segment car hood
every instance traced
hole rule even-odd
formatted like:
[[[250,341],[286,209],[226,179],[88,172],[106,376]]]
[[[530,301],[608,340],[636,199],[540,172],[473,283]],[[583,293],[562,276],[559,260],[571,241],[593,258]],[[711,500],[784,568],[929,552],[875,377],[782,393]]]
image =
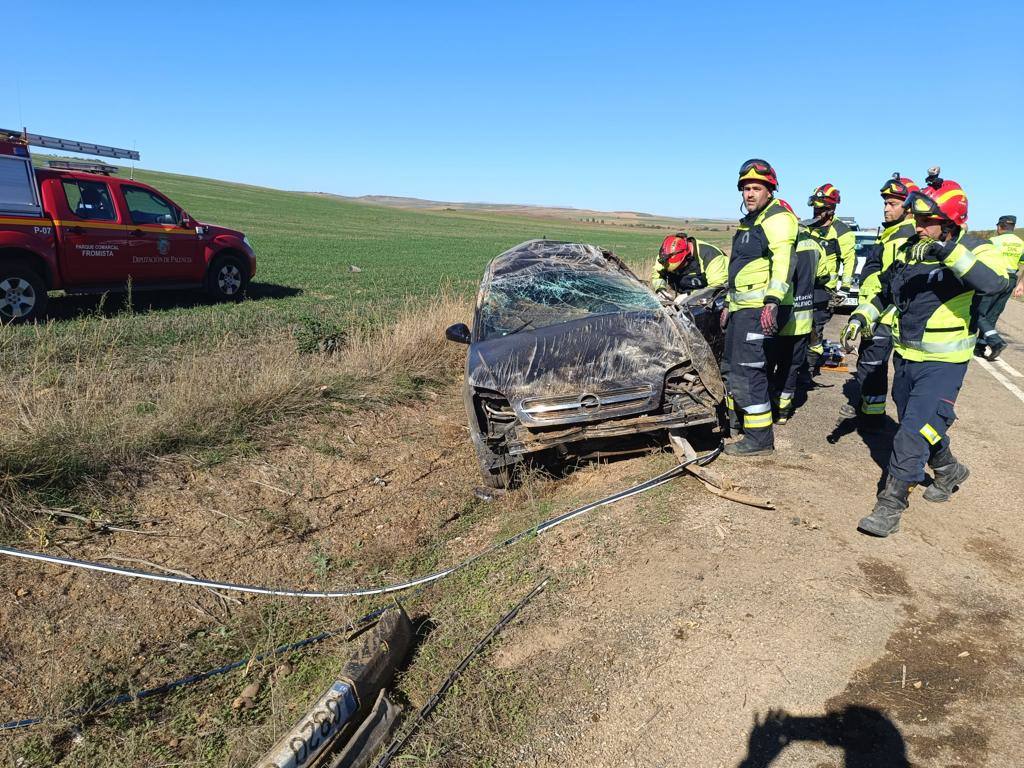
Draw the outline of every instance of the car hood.
[[[216,225],[206,224],[204,223],[200,225],[206,227],[208,236],[212,238],[221,237],[233,237],[240,240],[244,238],[244,233],[240,231]]]
[[[496,391],[513,401],[529,397],[573,395],[651,384],[659,397],[666,370],[691,359],[690,345],[676,322],[664,310],[602,314],[472,343],[468,358],[468,382],[471,386]]]

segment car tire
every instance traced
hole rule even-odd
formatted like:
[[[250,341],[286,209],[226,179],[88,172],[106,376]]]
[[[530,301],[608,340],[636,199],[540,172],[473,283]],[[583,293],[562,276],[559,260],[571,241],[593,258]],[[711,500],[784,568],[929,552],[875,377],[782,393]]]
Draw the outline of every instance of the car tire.
[[[15,324],[36,321],[46,309],[48,299],[45,283],[40,275],[28,265],[15,262],[0,263],[0,322]]]
[[[497,468],[491,468],[481,464],[481,474],[483,485],[491,489],[502,490],[506,489],[511,484],[512,474],[509,467],[505,466]]]
[[[248,274],[245,266],[240,258],[231,254],[225,254],[215,258],[208,271],[206,279],[206,291],[213,298],[219,301],[239,301],[244,297],[248,282]]]

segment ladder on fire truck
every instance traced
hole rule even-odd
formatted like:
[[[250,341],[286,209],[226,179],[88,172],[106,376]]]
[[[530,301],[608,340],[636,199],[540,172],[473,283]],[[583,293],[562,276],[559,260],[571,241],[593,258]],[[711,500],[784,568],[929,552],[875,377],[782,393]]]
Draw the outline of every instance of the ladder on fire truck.
[[[15,131],[0,128],[0,138],[7,138],[27,145],[81,154],[88,154],[119,159],[140,160],[140,155],[137,151],[78,141],[40,135],[27,132],[27,130]]]

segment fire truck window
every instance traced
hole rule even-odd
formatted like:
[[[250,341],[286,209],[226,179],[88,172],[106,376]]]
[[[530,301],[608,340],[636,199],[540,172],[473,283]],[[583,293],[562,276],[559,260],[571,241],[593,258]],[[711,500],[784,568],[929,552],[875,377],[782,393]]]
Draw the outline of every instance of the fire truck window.
[[[116,221],[116,215],[107,184],[99,182],[76,180],[64,180],[63,185],[70,209],[77,218],[90,220]]]
[[[176,209],[165,200],[145,189],[127,186],[121,186],[133,223],[138,224],[163,224],[176,225],[178,221],[178,215]]]
[[[11,210],[17,212],[34,208],[37,204],[36,196],[28,166],[28,161],[23,159],[0,156],[0,210]]]

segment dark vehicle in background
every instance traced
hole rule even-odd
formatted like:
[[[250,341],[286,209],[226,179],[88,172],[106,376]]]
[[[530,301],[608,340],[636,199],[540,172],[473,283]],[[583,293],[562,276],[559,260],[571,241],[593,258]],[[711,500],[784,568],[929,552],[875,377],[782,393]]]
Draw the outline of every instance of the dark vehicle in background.
[[[592,245],[533,239],[496,256],[487,267],[477,297],[471,328],[461,322],[446,329],[447,339],[468,345],[464,392],[470,430],[485,483],[500,488],[508,483],[511,469],[527,455],[590,440],[717,423],[717,407],[725,395],[717,360],[687,307],[661,301],[615,254]],[[701,312],[706,324],[714,309]]]
[[[838,310],[852,311],[858,304],[858,294],[862,275],[865,264],[874,249],[880,247],[877,242],[878,230],[855,230],[855,265],[852,284],[845,287],[846,297]]]

